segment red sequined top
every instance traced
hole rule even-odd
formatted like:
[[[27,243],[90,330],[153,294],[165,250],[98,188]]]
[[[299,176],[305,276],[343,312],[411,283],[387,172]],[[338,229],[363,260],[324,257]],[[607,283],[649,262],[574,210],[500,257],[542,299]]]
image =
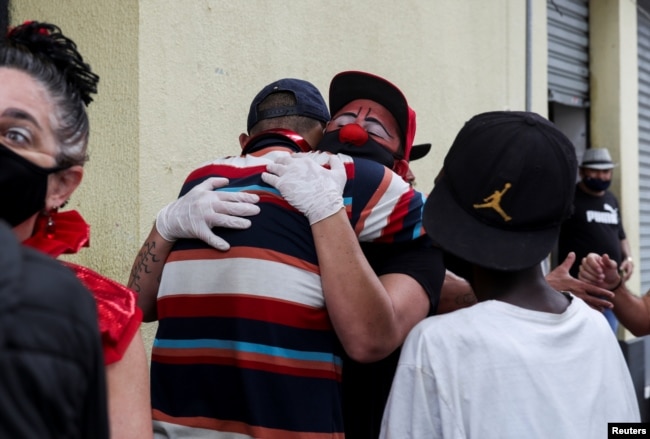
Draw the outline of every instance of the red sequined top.
[[[83,284],[92,292],[96,301],[105,362],[106,366],[121,359],[126,349],[138,330],[142,321],[142,311],[136,306],[136,296],[134,292],[126,287],[87,268],[73,263],[62,262],[67,266],[72,269]],[[77,211],[66,211],[53,214],[54,226],[49,228],[45,223],[37,224],[35,234],[22,243],[46,253],[55,258],[64,253],[76,253],[89,243],[89,226]]]

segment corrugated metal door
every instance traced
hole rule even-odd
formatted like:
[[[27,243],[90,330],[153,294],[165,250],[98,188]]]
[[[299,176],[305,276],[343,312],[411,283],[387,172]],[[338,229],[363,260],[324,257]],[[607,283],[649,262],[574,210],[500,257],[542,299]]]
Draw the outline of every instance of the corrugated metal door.
[[[589,58],[588,51],[589,37],[588,14],[588,0],[547,0],[548,26],[548,75],[549,101],[575,107],[589,107]]]
[[[548,64],[548,87],[549,117],[556,125],[574,144],[578,160],[580,160],[588,144],[589,94],[589,10],[587,0],[547,0]],[[551,266],[554,267],[563,261],[557,261],[557,248],[551,254]]]
[[[638,7],[638,24],[638,75],[639,81],[638,86],[639,92],[638,99],[639,107],[638,111],[639,127],[639,206],[640,252],[639,259],[634,268],[639,270],[641,282],[641,291],[645,292],[650,289],[650,16],[648,11]]]

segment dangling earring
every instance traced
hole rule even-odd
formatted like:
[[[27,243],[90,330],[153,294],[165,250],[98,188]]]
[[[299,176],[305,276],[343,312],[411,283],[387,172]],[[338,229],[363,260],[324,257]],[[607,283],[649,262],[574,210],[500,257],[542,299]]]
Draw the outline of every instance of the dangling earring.
[[[54,217],[57,213],[59,207],[55,207],[45,212],[46,218],[46,223],[44,229],[44,233],[47,239],[54,239],[56,230],[56,225]]]

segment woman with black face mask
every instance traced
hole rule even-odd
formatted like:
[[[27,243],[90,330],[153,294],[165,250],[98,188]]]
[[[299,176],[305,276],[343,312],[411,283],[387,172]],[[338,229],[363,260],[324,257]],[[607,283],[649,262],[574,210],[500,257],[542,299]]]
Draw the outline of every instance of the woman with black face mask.
[[[10,224],[19,240],[54,257],[64,253],[75,253],[89,242],[89,228],[77,211],[58,212],[81,182],[87,154],[89,124],[86,108],[96,90],[99,78],[82,59],[74,42],[62,34],[58,27],[49,23],[27,22],[10,30],[5,39],[0,41],[0,218]],[[84,267],[65,262],[93,294],[97,306],[106,370],[111,436],[122,438],[143,438],[152,437],[148,382],[148,368],[142,339],[138,331],[143,313],[136,307],[135,292]]]

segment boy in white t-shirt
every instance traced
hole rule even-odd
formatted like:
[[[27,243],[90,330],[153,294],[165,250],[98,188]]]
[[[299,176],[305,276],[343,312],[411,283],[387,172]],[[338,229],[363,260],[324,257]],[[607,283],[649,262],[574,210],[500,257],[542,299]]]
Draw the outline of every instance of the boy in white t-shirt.
[[[577,164],[573,145],[552,123],[535,113],[500,111],[475,115],[459,132],[444,161],[443,168],[425,205],[424,224],[428,234],[444,250],[447,268],[469,280],[480,303],[468,308],[426,319],[412,330],[404,345],[382,424],[381,438],[478,438],[482,439],[559,438],[608,438],[608,422],[640,422],[639,410],[630,375],[616,339],[603,316],[570,293],[556,291],[545,281],[540,264],[556,242],[561,222],[570,214]]]

